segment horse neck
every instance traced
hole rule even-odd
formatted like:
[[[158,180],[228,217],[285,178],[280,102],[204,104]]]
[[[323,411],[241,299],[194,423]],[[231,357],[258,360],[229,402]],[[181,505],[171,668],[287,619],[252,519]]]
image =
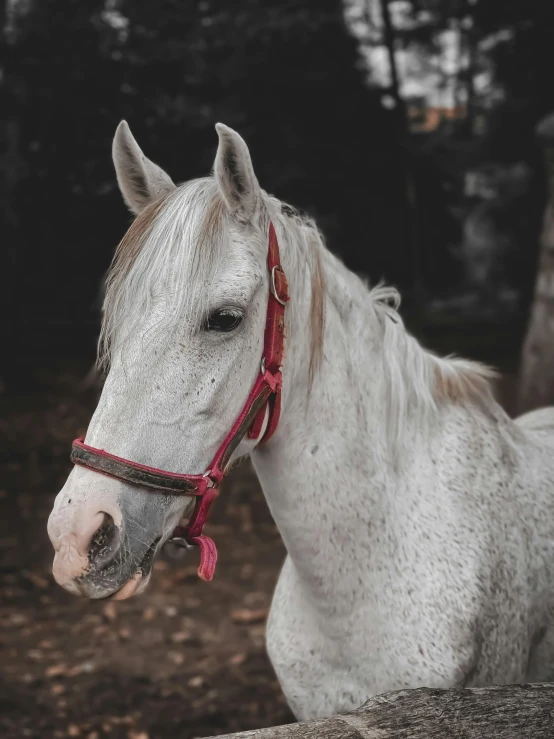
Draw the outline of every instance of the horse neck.
[[[323,274],[325,315],[322,360],[310,387],[310,362],[313,352],[310,330],[310,304],[315,260],[285,241],[283,245],[283,263],[290,282],[291,302],[286,313],[287,335],[283,377],[283,413],[275,436],[253,452],[252,459],[267,500],[290,557],[306,589],[325,603],[326,593],[342,594],[347,609],[360,582],[386,560],[386,544],[398,535],[398,506],[406,505],[418,489],[425,489],[429,498],[442,495],[437,486],[440,464],[462,479],[468,472],[464,460],[477,454],[468,447],[479,439],[497,454],[512,454],[515,428],[491,395],[487,368],[462,360],[442,360],[426,352],[405,330],[396,312],[383,303],[391,291],[372,292],[318,243],[320,266]]]
[[[313,585],[329,580],[331,569],[347,556],[358,557],[356,532],[367,547],[368,531],[385,504],[381,494],[391,467],[382,463],[386,454],[386,405],[382,391],[382,358],[379,348],[379,338],[382,332],[381,318],[374,309],[367,286],[319,244],[311,246],[321,251],[314,256],[291,251],[289,243],[282,246],[284,268],[289,279],[291,298],[286,317],[287,333],[284,367],[283,409],[277,432],[270,441],[253,452],[252,459],[271,511],[296,569]],[[314,349],[310,326],[314,269],[321,269],[324,283],[324,326],[322,359],[310,385],[310,368]],[[279,241],[286,241],[278,227]]]

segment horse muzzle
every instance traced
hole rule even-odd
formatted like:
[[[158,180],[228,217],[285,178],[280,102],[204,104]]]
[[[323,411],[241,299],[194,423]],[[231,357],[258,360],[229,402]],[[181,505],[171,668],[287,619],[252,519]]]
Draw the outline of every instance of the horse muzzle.
[[[135,516],[125,514],[124,510],[118,515],[102,512],[91,513],[84,508],[71,518],[67,516],[58,521],[53,514],[49,522],[49,534],[56,552],[53,564],[53,574],[57,583],[73,594],[95,599],[111,596],[117,599],[123,599],[143,591],[149,580],[153,560],[161,539],[160,533],[138,523]]]

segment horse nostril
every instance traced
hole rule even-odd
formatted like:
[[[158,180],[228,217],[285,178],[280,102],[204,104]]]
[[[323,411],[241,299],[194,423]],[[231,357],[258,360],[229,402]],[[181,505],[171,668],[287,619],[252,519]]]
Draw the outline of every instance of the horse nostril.
[[[90,540],[88,548],[88,561],[98,567],[112,559],[120,544],[121,534],[121,530],[115,526],[114,519],[107,513],[103,512],[103,521],[97,529]]]

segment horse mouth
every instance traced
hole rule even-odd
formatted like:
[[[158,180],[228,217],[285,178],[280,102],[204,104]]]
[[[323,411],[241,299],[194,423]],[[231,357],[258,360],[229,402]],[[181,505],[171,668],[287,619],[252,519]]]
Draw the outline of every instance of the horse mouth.
[[[159,537],[150,544],[138,566],[137,572],[120,588],[114,593],[107,597],[108,599],[115,600],[121,600],[129,598],[144,591],[149,581],[151,573],[153,560],[161,537]]]
[[[162,537],[157,537],[150,545],[145,553],[143,558],[140,563],[138,568],[143,577],[147,577],[151,570],[154,557],[159,543]]]
[[[142,572],[137,572],[134,576],[129,579],[124,585],[113,593],[105,597],[103,600],[122,600],[127,599],[136,594],[138,594],[144,590],[149,580],[149,575],[145,578],[143,577]]]
[[[134,574],[127,579],[121,586],[101,599],[104,600],[123,600],[143,592],[147,586],[150,579],[153,561],[161,537],[157,537],[148,547],[142,559],[134,569]]]

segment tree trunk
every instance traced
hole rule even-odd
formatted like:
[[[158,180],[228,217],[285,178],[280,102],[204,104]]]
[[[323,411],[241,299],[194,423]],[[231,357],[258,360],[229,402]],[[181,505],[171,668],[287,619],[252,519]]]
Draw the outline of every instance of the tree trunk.
[[[359,709],[350,713],[319,720],[227,735],[218,739],[554,739],[554,684],[532,684],[468,689],[443,690],[424,688],[394,692],[372,698]]]
[[[523,347],[520,370],[520,388],[518,410],[523,412],[547,405],[554,405],[554,114],[541,121],[536,130],[544,146],[548,184],[548,201],[544,216],[537,276],[534,296],[526,338]]]

